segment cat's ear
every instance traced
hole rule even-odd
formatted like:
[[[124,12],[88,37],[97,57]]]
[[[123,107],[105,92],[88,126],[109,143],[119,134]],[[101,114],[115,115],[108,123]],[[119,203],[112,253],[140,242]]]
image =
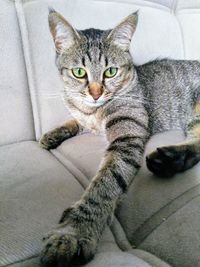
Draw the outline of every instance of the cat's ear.
[[[58,13],[53,9],[51,8],[49,8],[49,17],[48,15],[49,26],[55,45],[56,50],[59,54],[60,53],[71,47],[79,40],[80,40],[80,36],[78,32]]]
[[[118,25],[110,32],[107,38],[108,38],[109,42],[110,42],[121,48],[122,50],[127,51],[129,50],[130,45],[132,37],[136,29],[137,24],[138,20],[138,12],[135,12],[127,17]]]

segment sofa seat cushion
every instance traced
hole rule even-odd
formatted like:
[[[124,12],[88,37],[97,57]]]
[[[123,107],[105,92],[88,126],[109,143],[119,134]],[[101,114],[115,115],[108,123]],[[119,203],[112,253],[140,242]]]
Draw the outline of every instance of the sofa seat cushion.
[[[130,242],[138,248],[148,251],[156,255],[173,266],[198,266],[199,260],[200,226],[199,222],[200,216],[200,207],[199,203],[200,187],[200,164],[198,164],[191,169],[170,179],[158,178],[148,171],[146,165],[144,157],[144,163],[139,173],[135,178],[117,211],[117,217],[123,227]],[[80,181],[85,181],[87,186],[88,180],[94,176],[98,168],[106,147],[106,141],[101,136],[97,136],[90,134],[84,134],[63,142],[57,149],[51,151],[55,156],[67,166],[69,160],[78,169],[83,177]],[[169,144],[176,144],[184,139],[183,133],[179,131],[171,131],[153,136],[147,145],[145,155],[156,148],[156,147]],[[69,170],[73,173],[73,168]]]
[[[85,187],[87,186],[89,182],[93,177],[96,173],[98,169],[103,156],[106,149],[107,143],[105,136],[90,134],[92,133],[85,133],[80,135],[79,135],[67,140],[55,149],[51,150],[52,154],[56,157],[79,179],[81,184]]]
[[[83,188],[73,175],[50,153],[40,148],[37,142],[23,142],[0,147],[0,211],[1,215],[0,226],[1,245],[0,254],[0,266],[2,266],[34,256],[40,252],[42,243],[41,240],[44,234],[57,224],[63,210],[70,205],[82,195]]]
[[[200,173],[200,163],[195,166],[191,169],[183,173],[178,174],[171,178],[158,178],[148,171],[144,160],[143,166],[131,185],[124,199],[121,203],[117,212],[117,216],[123,227],[130,242],[140,248],[153,253],[170,264],[175,267],[194,267],[199,266],[200,258],[199,250],[200,238]],[[152,151],[158,146],[174,144],[181,142],[184,138],[183,134],[177,131],[173,131],[155,135],[146,146],[146,154]]]
[[[49,152],[40,148],[37,142],[30,141],[13,144],[0,147],[0,209],[1,213],[0,228],[1,237],[0,262],[0,266],[27,267],[39,267],[39,256],[42,246],[42,239],[43,235],[57,225],[60,216],[63,210],[79,199],[83,191],[81,176],[76,179],[69,169],[77,164],[76,170],[84,168],[84,165],[80,166],[75,160],[75,156],[72,152],[74,147],[76,152],[77,160],[87,155],[86,161],[92,161],[90,168],[90,173],[95,172],[105,145],[104,138],[97,136],[91,136],[87,134],[66,141],[58,150],[68,152],[70,156],[63,162],[52,154],[57,150]],[[93,261],[87,267],[114,266],[131,266],[146,267],[155,266],[155,261],[158,267],[167,267],[168,265],[153,255],[141,250],[140,253],[130,248],[128,252],[123,252],[117,244],[113,235],[108,227],[104,233],[99,245],[97,253]],[[91,148],[90,144],[92,140],[96,143],[97,150]],[[125,236],[121,239],[126,239]]]
[[[119,267],[132,267],[130,266],[139,267],[170,267],[170,266],[153,255],[149,253],[145,252],[141,250],[131,250],[127,252],[121,251],[117,245],[113,236],[109,228],[106,228],[100,241],[97,251],[96,255],[92,261],[85,265],[85,267],[114,267],[112,266]],[[38,255],[33,256],[33,257],[23,260],[17,262],[12,264],[6,265],[12,267],[39,267],[39,259]],[[5,265],[0,265],[3,266]]]

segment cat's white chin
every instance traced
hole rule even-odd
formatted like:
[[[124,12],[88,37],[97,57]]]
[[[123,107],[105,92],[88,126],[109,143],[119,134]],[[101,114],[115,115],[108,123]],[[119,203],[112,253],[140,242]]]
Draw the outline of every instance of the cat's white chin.
[[[106,101],[91,101],[85,100],[84,102],[87,106],[92,107],[98,107],[102,106],[105,102]]]

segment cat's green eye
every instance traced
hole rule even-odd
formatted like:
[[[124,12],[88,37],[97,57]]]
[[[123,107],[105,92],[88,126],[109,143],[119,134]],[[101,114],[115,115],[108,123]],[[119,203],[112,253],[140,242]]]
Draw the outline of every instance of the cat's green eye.
[[[104,72],[104,76],[107,78],[111,78],[115,76],[117,74],[118,68],[112,67],[109,68]]]
[[[84,78],[86,76],[86,72],[85,69],[81,68],[73,68],[72,70],[72,74],[77,78]]]

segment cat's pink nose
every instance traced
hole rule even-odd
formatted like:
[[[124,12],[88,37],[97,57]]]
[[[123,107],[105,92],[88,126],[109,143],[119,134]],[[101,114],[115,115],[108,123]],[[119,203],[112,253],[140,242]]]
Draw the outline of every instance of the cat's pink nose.
[[[98,100],[99,99],[101,95],[98,94],[96,95],[93,94],[92,96],[94,100]]]
[[[89,87],[89,92],[91,96],[92,96],[94,100],[98,100],[102,94],[103,92],[103,88],[102,84],[94,82],[90,84]]]

